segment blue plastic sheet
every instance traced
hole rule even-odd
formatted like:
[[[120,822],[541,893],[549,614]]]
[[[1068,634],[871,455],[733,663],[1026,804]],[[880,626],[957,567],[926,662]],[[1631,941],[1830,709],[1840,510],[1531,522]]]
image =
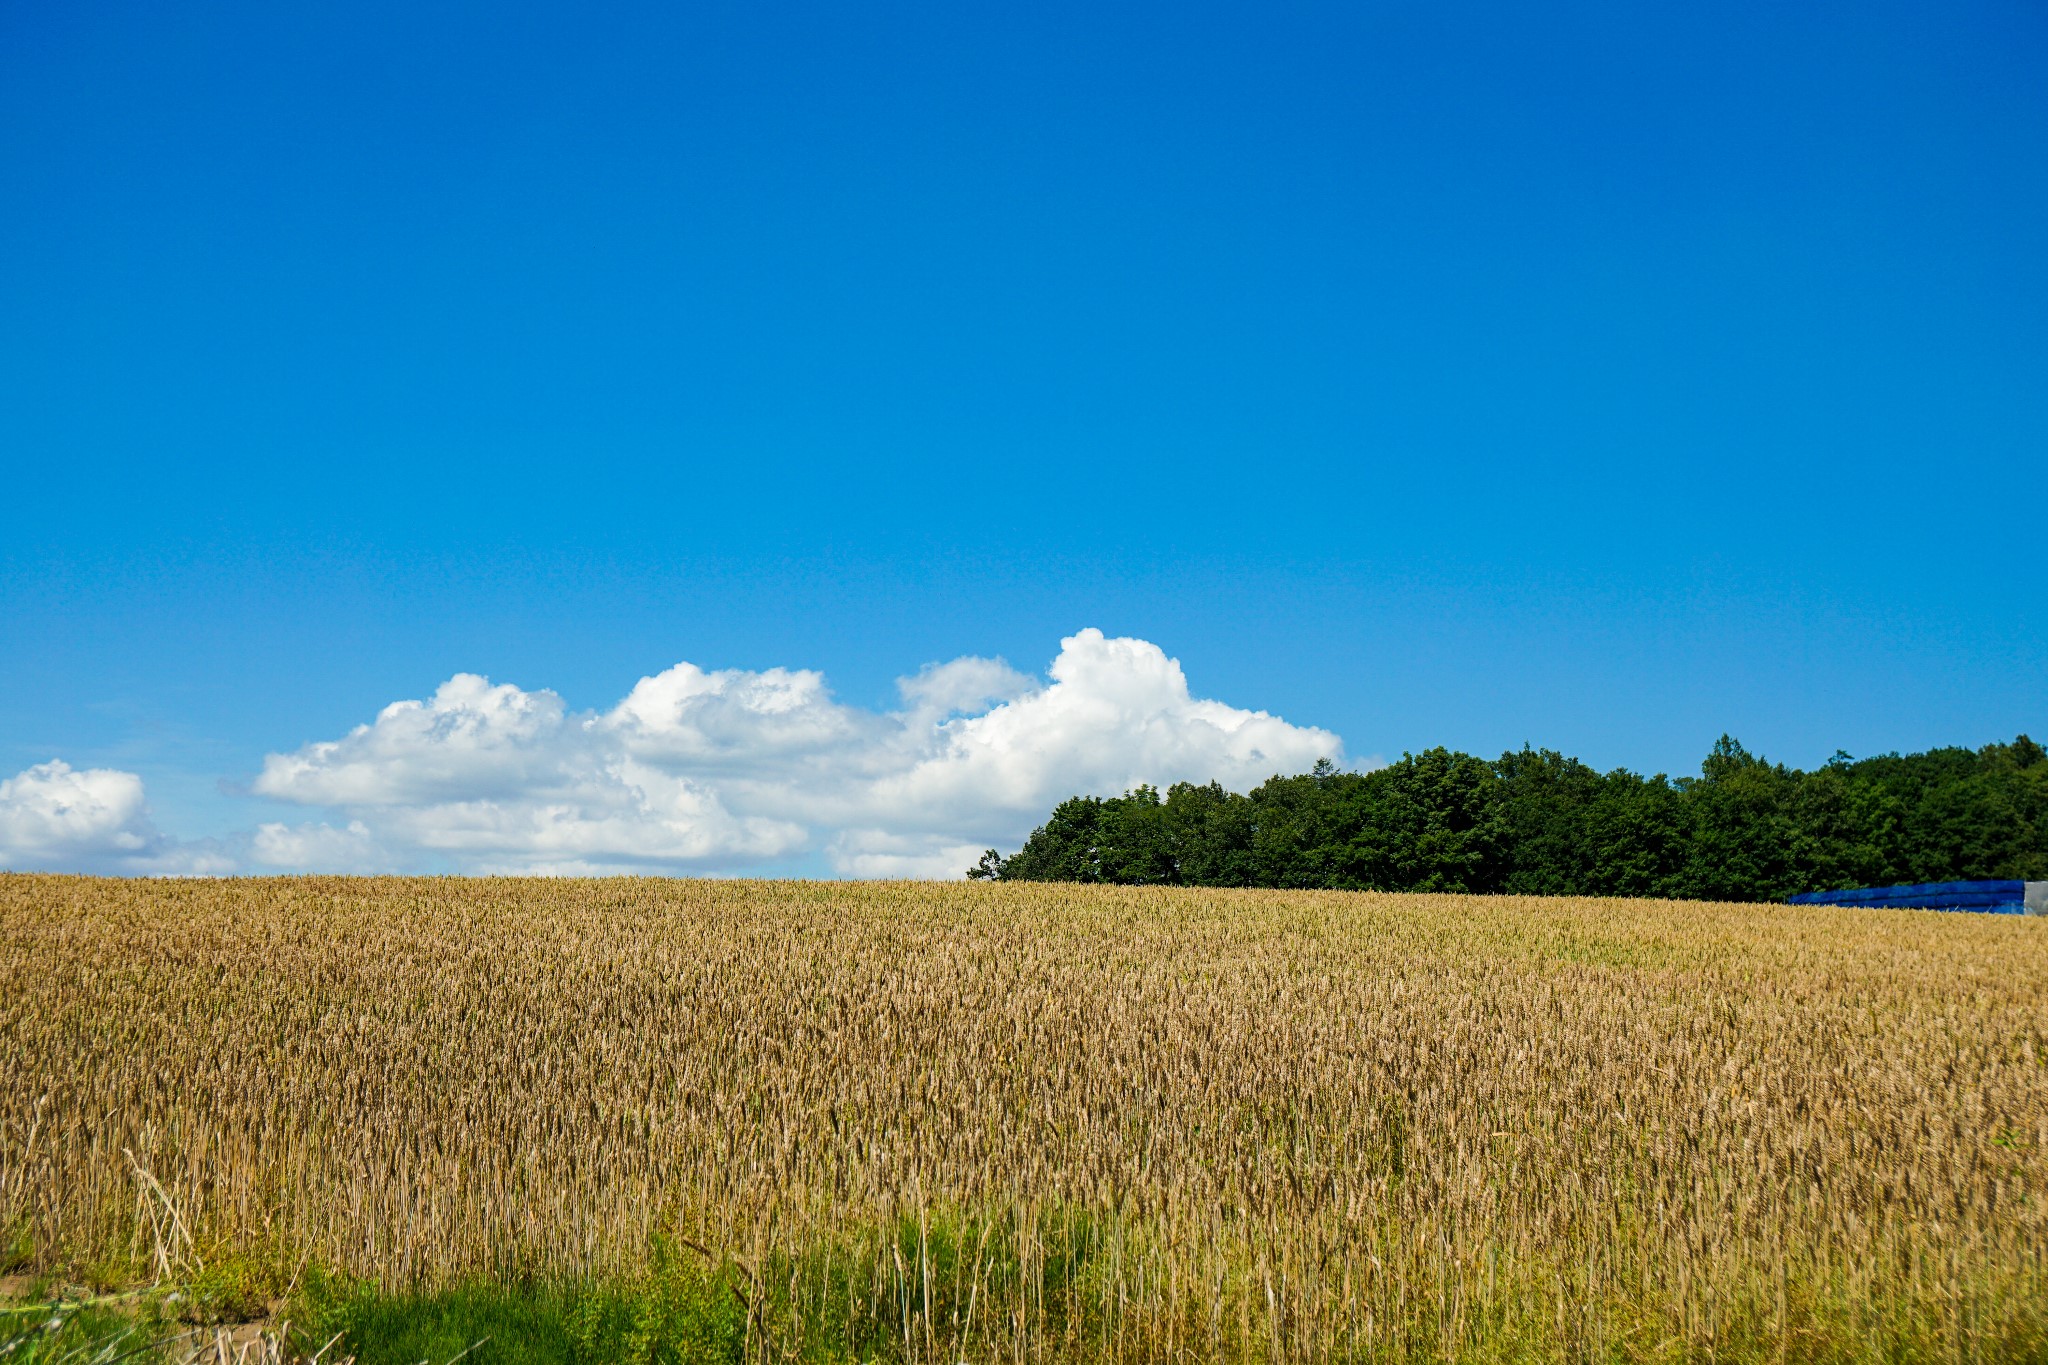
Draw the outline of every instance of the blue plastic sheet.
[[[1862,888],[1806,893],[1788,898],[1792,904],[1827,904],[1962,911],[2001,914],[2025,914],[2027,884],[2018,880],[1982,880]]]

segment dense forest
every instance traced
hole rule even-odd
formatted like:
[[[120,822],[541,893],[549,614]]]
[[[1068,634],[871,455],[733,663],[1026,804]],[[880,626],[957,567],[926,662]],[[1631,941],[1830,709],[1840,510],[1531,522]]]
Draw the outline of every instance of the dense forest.
[[[2048,879],[2048,752],[2023,734],[2011,743],[1855,760],[1844,753],[1810,773],[1764,761],[1724,735],[1693,778],[1643,777],[1623,769],[1603,773],[1554,751],[1522,749],[1491,761],[1437,747],[1369,773],[1339,771],[1326,761],[1306,775],[1274,777],[1247,794],[1192,783],[1063,801],[1012,857],[990,849],[968,876],[1014,880],[1771,900],[1808,890],[1973,878]]]

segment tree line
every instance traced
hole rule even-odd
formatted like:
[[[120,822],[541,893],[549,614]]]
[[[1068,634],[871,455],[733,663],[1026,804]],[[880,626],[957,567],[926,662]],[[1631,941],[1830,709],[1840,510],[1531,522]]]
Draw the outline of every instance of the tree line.
[[[1981,878],[2048,879],[2048,751],[2023,734],[2010,743],[1857,759],[1843,753],[1811,772],[1767,762],[1724,734],[1694,777],[1641,776],[1622,768],[1604,773],[1558,752],[1525,748],[1492,761],[1438,747],[1370,772],[1342,771],[1325,759],[1307,774],[1274,777],[1248,793],[1227,792],[1219,783],[1142,786],[1117,797],[1076,796],[1061,803],[1013,856],[990,849],[968,876],[1003,880],[1760,900],[1831,888]]]

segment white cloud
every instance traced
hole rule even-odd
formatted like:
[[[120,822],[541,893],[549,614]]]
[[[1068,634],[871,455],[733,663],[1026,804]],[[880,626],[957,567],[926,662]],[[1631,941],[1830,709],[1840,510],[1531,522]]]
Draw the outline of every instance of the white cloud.
[[[878,712],[838,703],[819,672],[784,668],[708,671],[687,662],[642,679],[610,710],[572,713],[558,695],[458,673],[426,699],[394,702],[343,737],[268,756],[252,787],[256,795],[321,810],[324,819],[264,824],[235,842],[249,869],[321,871],[450,870],[485,872],[728,871],[816,864],[848,876],[959,876],[987,846],[1015,848],[1060,799],[1078,793],[1111,795],[1140,784],[1217,779],[1238,789],[1343,753],[1337,735],[1193,695],[1179,663],[1145,640],[1107,638],[1091,628],[1064,640],[1044,682],[994,660],[967,656],[899,680],[899,706]],[[111,870],[166,870],[179,859],[225,861],[217,847],[173,844],[148,824],[139,777],[110,770],[79,773],[53,762],[0,786],[0,854],[39,865],[97,863]]]
[[[326,823],[310,823],[292,826],[277,822],[261,824],[250,838],[248,852],[250,861],[266,870],[335,873],[368,873],[394,870],[395,861],[381,849],[365,824],[357,819],[338,829]]]
[[[209,844],[179,844],[160,833],[150,819],[141,777],[115,769],[76,769],[56,758],[0,782],[0,867],[126,873],[209,873],[229,870],[232,861]]]
[[[705,671],[683,662],[655,676],[641,679],[622,702],[596,724],[638,757],[687,765],[695,771],[730,769],[757,773],[783,760],[850,749],[872,741],[877,718],[834,704],[819,672],[774,668],[758,673],[739,670]]]
[[[336,845],[358,850],[366,865],[381,856],[474,869],[742,868],[817,851],[833,871],[856,876],[958,874],[985,845],[1015,846],[1060,798],[1079,792],[1113,794],[1138,784],[1217,779],[1241,787],[1342,754],[1337,735],[1193,696],[1179,663],[1151,643],[1085,630],[1065,640],[1044,684],[992,659],[960,658],[899,681],[900,708],[878,713],[837,703],[820,673],[788,669],[707,671],[687,662],[642,680],[610,711],[570,714],[558,696],[457,674],[425,701],[396,702],[343,738],[268,757],[254,790],[271,798],[338,810],[350,821],[345,839],[330,824],[310,827],[307,858]],[[291,832],[277,825],[258,838],[261,860],[291,862]]]
[[[987,845],[982,843],[946,843],[930,836],[908,835],[877,829],[844,830],[831,838],[827,847],[828,862],[841,875],[860,878],[956,878],[978,861]]]
[[[1148,641],[1104,638],[1099,631],[1086,630],[1065,640],[1050,670],[1052,683],[988,710],[938,725],[938,743],[906,770],[881,777],[867,794],[870,805],[935,830],[957,821],[956,811],[979,810],[991,829],[1015,830],[1017,816],[1043,816],[1057,799],[1079,792],[1110,794],[1145,783],[1216,779],[1240,789],[1279,772],[1305,771],[1320,756],[1339,757],[1342,742],[1331,732],[1291,725],[1262,711],[1248,711],[1192,696],[1180,664]]]
[[[497,794],[520,795],[546,789],[559,775],[556,741],[566,709],[552,691],[527,692],[471,674],[458,674],[443,683],[429,701],[400,701],[384,707],[373,724],[359,726],[342,740],[310,744],[293,754],[269,754],[254,787],[258,793],[309,803],[341,807],[414,805]]]
[[[109,769],[75,770],[60,760],[51,760],[0,783],[0,844],[16,855],[31,858],[53,854],[132,856],[148,849],[156,837],[147,820],[143,783],[135,774]]]

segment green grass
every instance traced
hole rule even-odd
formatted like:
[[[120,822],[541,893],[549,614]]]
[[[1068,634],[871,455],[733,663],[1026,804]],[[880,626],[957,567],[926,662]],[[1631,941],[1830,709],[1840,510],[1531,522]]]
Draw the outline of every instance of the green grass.
[[[7,1305],[0,1309],[0,1360],[7,1365],[108,1365],[158,1361],[181,1332],[156,1312],[113,1305],[57,1301],[45,1304]]]
[[[594,1281],[474,1279],[439,1289],[387,1289],[310,1270],[288,1307],[296,1338],[319,1344],[339,1332],[344,1351],[363,1365],[412,1365],[456,1359],[500,1365],[674,1365],[770,1358],[831,1363],[893,1360],[923,1353],[927,1326],[970,1328],[999,1302],[1034,1301],[1055,1335],[1086,1334],[1078,1319],[1100,1231],[1084,1212],[1045,1215],[1037,1229],[1046,1253],[1028,1268],[1009,1255],[999,1226],[973,1217],[901,1219],[854,1241],[817,1248],[799,1258],[775,1257],[755,1271],[670,1238],[656,1241],[647,1269],[634,1276]],[[887,1266],[918,1268],[908,1278],[875,1273]]]
[[[296,1335],[321,1344],[339,1332],[340,1347],[361,1365],[414,1365],[460,1359],[502,1365],[595,1365],[599,1362],[645,1362],[649,1365],[742,1361],[750,1326],[739,1272],[695,1267],[664,1249],[646,1275],[613,1283],[473,1280],[440,1289],[391,1292],[313,1272],[290,1306]]]
[[[663,1255],[651,1269],[628,1279],[562,1282],[478,1279],[435,1288],[388,1289],[311,1270],[281,1316],[291,1321],[292,1359],[302,1359],[337,1338],[322,1359],[376,1365],[678,1365],[699,1362],[796,1361],[825,1365],[951,1357],[941,1330],[938,1355],[870,1316],[839,1318],[824,1309],[829,1293],[801,1306],[765,1290],[745,1270]],[[1788,1344],[1739,1313],[1724,1326],[1718,1348],[1703,1352],[1678,1345],[1648,1319],[1631,1329],[1619,1304],[1606,1334],[1567,1351],[1520,1319],[1502,1321],[1485,1346],[1413,1339],[1370,1357],[1392,1361],[1669,1361],[1678,1363],[1882,1361],[1892,1365],[1961,1361],[1998,1365],[2048,1361],[2048,1341],[2026,1326],[2004,1333],[1990,1320],[1968,1342],[1950,1338],[1935,1320],[1914,1318],[1830,1323],[1828,1312],[1798,1314],[1810,1327]],[[140,1298],[8,1308],[0,1320],[0,1365],[184,1365],[209,1332],[182,1319],[201,1309],[194,1299],[157,1293]],[[1116,1352],[1086,1323],[1051,1354],[1076,1363],[1110,1359]],[[926,1232],[926,1252],[936,1270],[959,1243]],[[1258,1360],[1263,1352],[1226,1347],[1217,1358]],[[1794,1310],[1817,1309],[1794,1293]]]
[[[304,1339],[320,1345],[339,1332],[342,1350],[366,1365],[376,1362],[446,1361],[458,1358],[485,1360],[511,1365],[551,1365],[587,1359],[573,1330],[573,1296],[559,1289],[478,1281],[431,1293],[383,1294],[370,1287],[313,1293],[302,1303]]]
[[[1021,1220],[959,1210],[881,1221],[793,1255],[771,1253],[759,1263],[673,1235],[655,1240],[640,1270],[585,1280],[518,1273],[398,1287],[349,1278],[315,1264],[284,1267],[268,1255],[229,1256],[220,1248],[178,1285],[0,1311],[0,1365],[190,1365],[192,1346],[208,1341],[213,1325],[267,1318],[272,1330],[289,1320],[293,1359],[330,1345],[322,1360],[371,1365],[667,1365],[701,1362],[801,1362],[813,1365],[1009,1357],[1005,1333],[1030,1315],[1027,1349],[1034,1359],[1084,1364],[1120,1358],[1124,1324],[1114,1262],[1143,1248],[1126,1229],[1076,1208],[1047,1208]],[[1585,1322],[1555,1316],[1556,1296],[1576,1272],[1572,1266],[1502,1264],[1501,1292],[1487,1318],[1447,1335],[1439,1304],[1420,1298],[1405,1323],[1355,1358],[1389,1362],[1670,1362],[1674,1365],[1936,1365],[2048,1365],[2042,1317],[2005,1282],[1987,1283],[1961,1300],[1857,1299],[1842,1282],[1793,1279],[1724,1304],[1710,1341],[1682,1340],[1667,1303],[1609,1296]],[[1265,1360],[1271,1351],[1259,1332],[1232,1331],[1246,1293],[1262,1287],[1238,1272],[1231,1284],[1193,1286],[1185,1359]],[[1398,1154],[1407,1128],[1398,1105],[1389,1105],[1389,1151]],[[1229,1300],[1212,1323],[1206,1301],[1213,1291]]]
[[[338,1336],[324,1359],[354,1358],[358,1365],[439,1365],[458,1360],[478,1365],[592,1365],[639,1361],[652,1365],[742,1361],[746,1336],[745,1310],[715,1275],[685,1273],[612,1284],[551,1285],[473,1281],[441,1289],[385,1292],[371,1286],[315,1273],[290,1303],[290,1346],[296,1356],[310,1355]],[[209,1331],[179,1320],[178,1308],[192,1306],[191,1299],[154,1296],[111,1304],[50,1303],[7,1306],[0,1314],[0,1361],[7,1365],[161,1365],[185,1361]]]

